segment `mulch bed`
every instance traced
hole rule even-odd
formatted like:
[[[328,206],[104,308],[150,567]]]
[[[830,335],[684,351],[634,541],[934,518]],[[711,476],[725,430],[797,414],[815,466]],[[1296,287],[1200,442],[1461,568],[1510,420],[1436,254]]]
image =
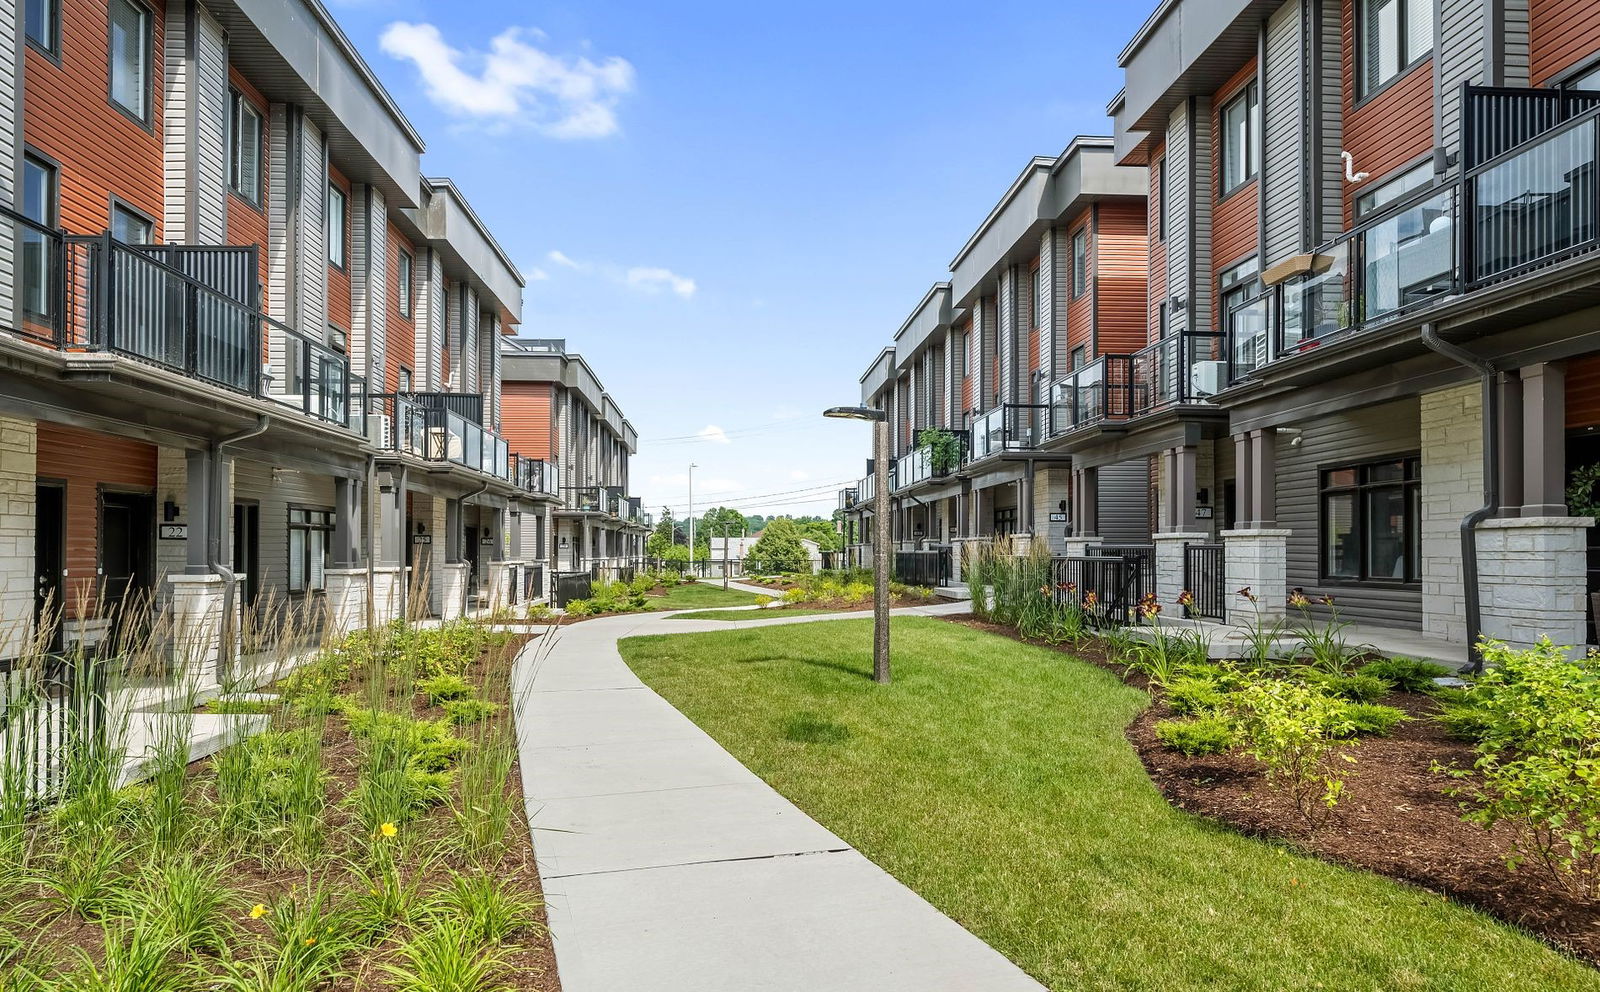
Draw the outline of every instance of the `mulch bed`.
[[[1491,831],[1462,821],[1460,802],[1443,791],[1458,782],[1432,770],[1435,766],[1471,768],[1475,755],[1472,746],[1449,737],[1435,719],[1439,705],[1427,695],[1394,693],[1377,701],[1401,709],[1414,718],[1398,725],[1389,737],[1364,738],[1349,751],[1356,761],[1346,772],[1344,796],[1327,823],[1311,834],[1293,804],[1269,787],[1259,764],[1247,755],[1233,753],[1190,757],[1163,748],[1154,738],[1154,723],[1174,716],[1159,697],[1126,728],[1126,735],[1158,789],[1174,806],[1253,836],[1289,842],[1298,849],[1336,863],[1365,869],[1437,892],[1522,927],[1591,964],[1600,965],[1600,904],[1580,902],[1564,891],[1538,866],[1528,863],[1515,872],[1506,866],[1513,835],[1504,825]],[[1136,687],[1149,689],[1143,676],[1110,661],[1098,643],[1070,649],[1020,637],[1014,629],[962,613],[943,619],[1064,653],[1106,668]]]

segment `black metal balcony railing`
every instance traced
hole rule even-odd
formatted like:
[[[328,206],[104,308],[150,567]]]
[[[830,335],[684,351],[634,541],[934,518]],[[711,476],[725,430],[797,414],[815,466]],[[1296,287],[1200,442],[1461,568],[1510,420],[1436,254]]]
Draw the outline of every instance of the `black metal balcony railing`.
[[[555,467],[541,459],[527,458],[513,454],[510,458],[511,471],[510,479],[517,488],[527,492],[541,494],[555,494],[557,490]]]
[[[115,240],[108,234],[74,237],[0,208],[0,227],[10,229],[17,259],[14,333],[66,352],[107,352],[122,355],[222,388],[296,408],[305,414],[362,432],[363,380],[351,374],[347,357],[267,317],[252,303],[255,251],[234,246],[133,246]]]
[[[1055,381],[1049,390],[1048,433],[1053,437],[1108,421],[1123,421],[1179,405],[1202,403],[1229,381],[1223,334],[1207,331],[1177,333],[1130,355],[1107,354]]]
[[[969,415],[969,455],[966,461],[975,462],[1007,450],[1026,450],[1034,447],[1044,439],[1049,427],[1050,407],[1046,404],[1003,404],[980,414]]]
[[[491,431],[454,412],[441,407],[429,408],[419,406],[403,394],[374,394],[369,397],[369,408],[375,422],[370,437],[375,446],[430,461],[451,462],[508,481],[514,481],[507,442]]]

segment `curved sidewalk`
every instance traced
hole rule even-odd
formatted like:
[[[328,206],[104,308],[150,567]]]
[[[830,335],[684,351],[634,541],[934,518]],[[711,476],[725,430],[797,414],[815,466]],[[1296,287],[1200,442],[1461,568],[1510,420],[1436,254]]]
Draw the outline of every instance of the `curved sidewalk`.
[[[590,620],[560,630],[555,643],[542,652],[536,639],[521,653],[514,676],[523,784],[563,992],[958,992],[1041,992],[1041,985],[795,807],[632,674],[616,649],[619,638],[648,634],[705,632],[838,619],[830,616],[759,619],[744,622],[669,620],[666,613]],[[895,611],[897,615],[960,611],[964,606],[948,604]]]

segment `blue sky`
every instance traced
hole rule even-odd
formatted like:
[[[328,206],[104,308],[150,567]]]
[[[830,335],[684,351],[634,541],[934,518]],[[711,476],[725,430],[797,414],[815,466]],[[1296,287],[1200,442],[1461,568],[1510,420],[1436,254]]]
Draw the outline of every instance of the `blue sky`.
[[[860,399],[857,379],[1031,156],[1057,153],[1077,133],[1108,133],[1104,107],[1121,84],[1114,58],[1154,3],[709,3],[330,0],[333,12],[428,142],[424,171],[454,178],[528,278],[522,334],[562,338],[589,360],[639,432],[632,487],[655,513],[665,504],[681,516],[688,499],[687,466],[695,461],[695,509],[721,502],[762,513],[829,513],[839,484],[862,475],[869,442],[867,425],[819,419],[823,407]]]

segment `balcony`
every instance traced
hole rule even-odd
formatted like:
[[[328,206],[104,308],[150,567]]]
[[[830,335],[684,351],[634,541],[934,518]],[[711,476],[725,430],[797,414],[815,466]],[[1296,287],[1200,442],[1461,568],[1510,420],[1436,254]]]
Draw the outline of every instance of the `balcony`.
[[[101,352],[123,356],[175,374],[253,398],[267,400],[358,433],[364,432],[364,381],[350,373],[348,358],[323,343],[274,321],[255,306],[257,259],[254,247],[135,246],[116,241],[108,235],[72,236],[34,223],[10,211],[0,210],[0,227],[9,227],[21,265],[16,282],[18,318],[9,330],[23,338],[70,354]]]
[[[380,449],[397,452],[428,461],[453,463],[509,482],[513,481],[510,457],[506,441],[489,430],[451,410],[419,406],[404,395],[374,394],[369,399],[372,422],[372,443]]]
[[[971,418],[969,432],[970,444],[968,462],[972,463],[1009,450],[1027,450],[1035,447],[1044,440],[1048,432],[1050,406],[1043,404],[1011,404],[1007,403]]]
[[[555,466],[541,459],[532,459],[513,454],[510,458],[510,480],[518,489],[534,494],[554,495],[557,491]]]
[[[1228,365],[1223,349],[1224,338],[1219,333],[1205,331],[1176,333],[1132,354],[1107,354],[1058,380],[1050,387],[1047,426],[1050,438],[1109,422],[1124,422],[1175,407],[1203,403],[1227,383]]]
[[[1600,248],[1600,93],[1468,87],[1465,99],[1462,179],[1421,190],[1296,261],[1300,270],[1268,292],[1265,318],[1235,329],[1228,344],[1228,382],[1244,379],[1276,361],[1306,353],[1336,338],[1391,326],[1441,302],[1564,263]]]

